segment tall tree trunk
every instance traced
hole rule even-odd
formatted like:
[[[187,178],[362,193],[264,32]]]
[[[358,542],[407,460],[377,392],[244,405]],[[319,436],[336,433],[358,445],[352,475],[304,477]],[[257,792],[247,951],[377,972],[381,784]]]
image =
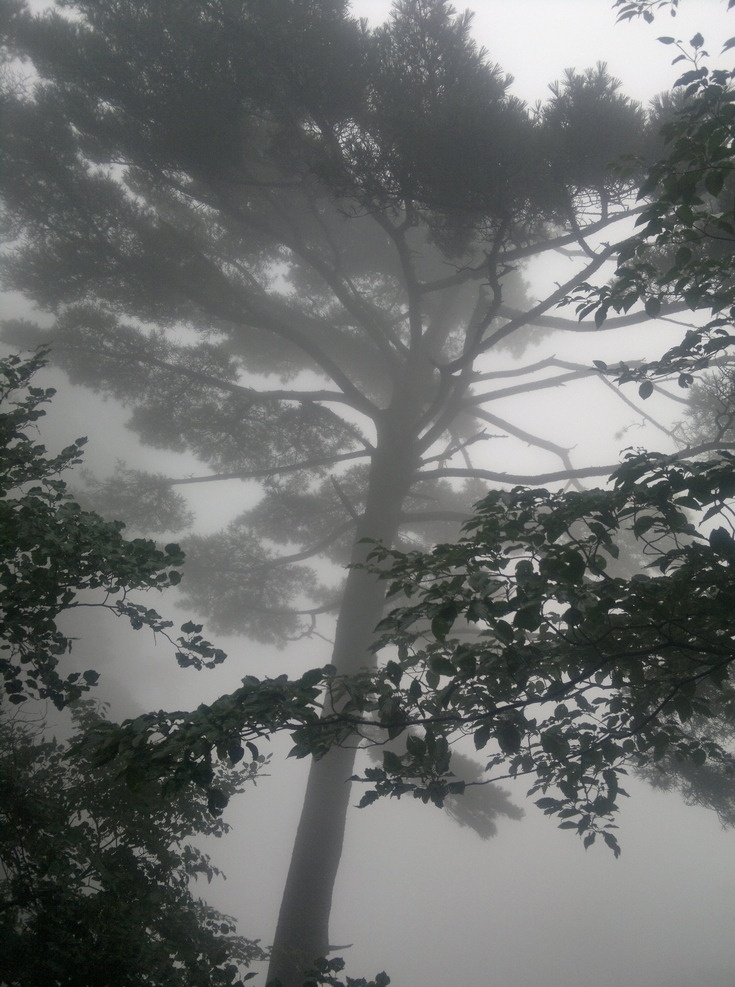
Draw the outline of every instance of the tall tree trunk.
[[[279,981],[282,987],[303,987],[303,973],[315,959],[329,953],[329,919],[333,892],[342,850],[351,786],[348,780],[353,771],[356,748],[339,748],[312,763],[277,925],[267,982]],[[358,529],[352,556],[353,563],[363,561],[371,547],[359,544],[361,538],[370,537],[391,545],[397,532],[402,504],[411,484],[415,466],[414,436],[410,429],[411,419],[404,408],[393,407],[378,442],[371,469],[366,509]],[[374,663],[374,656],[370,650],[375,628],[382,614],[386,586],[371,574],[353,568],[349,571],[337,627],[332,662],[339,674],[351,674]]]

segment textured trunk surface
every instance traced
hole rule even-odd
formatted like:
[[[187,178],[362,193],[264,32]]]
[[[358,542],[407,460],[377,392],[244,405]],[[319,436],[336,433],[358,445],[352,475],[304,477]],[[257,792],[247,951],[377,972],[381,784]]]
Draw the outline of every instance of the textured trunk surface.
[[[321,760],[312,763],[277,926],[268,981],[280,981],[282,987],[303,987],[303,970],[329,951],[329,919],[333,892],[342,850],[351,785],[348,780],[353,771],[356,749],[335,749]],[[404,427],[408,417],[394,408],[391,418],[399,427],[384,429],[373,461],[365,513],[357,533],[352,562],[363,561],[370,547],[356,543],[365,536],[392,544],[398,527],[401,508],[413,475],[415,458],[411,433]],[[375,662],[369,648],[382,613],[386,586],[365,571],[350,569],[337,625],[332,663],[340,674],[350,674]]]

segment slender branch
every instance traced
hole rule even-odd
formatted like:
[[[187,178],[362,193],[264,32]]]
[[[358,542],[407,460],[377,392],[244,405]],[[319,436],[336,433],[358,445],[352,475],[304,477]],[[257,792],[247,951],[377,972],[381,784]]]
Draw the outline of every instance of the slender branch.
[[[466,403],[471,405],[499,399],[531,391],[563,386],[570,381],[592,376],[600,372],[594,368],[573,371],[553,377],[524,383],[510,387],[499,389],[493,392],[481,394],[472,394],[466,399]]]
[[[504,252],[501,259],[505,263],[510,264],[551,251],[556,251],[577,242],[577,235],[572,232],[538,244],[533,244]],[[465,266],[452,275],[431,282],[421,283],[421,288],[424,293],[442,291],[446,288],[484,277],[488,264],[484,261],[477,266]],[[580,230],[586,237],[600,231],[620,221],[641,213],[645,207],[640,205],[589,224]]]
[[[401,514],[401,522],[412,524],[444,522],[455,522],[462,523],[468,520],[468,512],[447,510],[438,510],[436,511],[420,511],[412,512],[408,511]]]
[[[572,231],[575,235],[576,242],[586,256],[594,259],[596,255],[593,249],[590,247],[585,238],[586,231],[582,230],[578,223],[571,197],[567,189],[566,192],[566,214]],[[605,207],[604,214],[600,220],[608,220],[607,210]]]
[[[546,241],[541,247],[531,245],[507,252],[504,256],[504,261],[513,262],[550,251],[555,251],[560,248],[577,242],[577,235],[574,231],[551,240]],[[593,222],[581,228],[582,233],[587,236],[608,228],[616,223],[641,213],[647,207],[642,205],[630,208]]]
[[[599,376],[602,381],[621,401],[643,417],[647,421],[667,436],[677,441],[675,433],[661,424],[644,410],[636,405],[633,401],[624,394],[619,386],[615,386],[612,382],[609,381],[604,373],[600,373]]]
[[[135,353],[118,351],[102,346],[89,346],[85,340],[84,351],[85,355],[91,353],[106,359],[120,361],[124,363],[137,363],[158,368],[208,387],[213,387],[251,400],[257,393],[250,388],[232,381],[228,381],[210,374],[164,360],[148,352]],[[68,349],[72,351],[79,348],[71,345]]]
[[[568,370],[591,371],[590,365],[561,360],[553,356],[539,361],[535,363],[509,369],[476,374],[473,379],[476,383],[507,378],[512,378],[535,373],[539,371],[553,367]],[[634,363],[629,363],[628,366],[638,366]]]
[[[651,317],[644,311],[606,319],[601,327],[597,327],[593,322],[582,322],[578,320],[561,317],[544,315],[533,319],[533,325],[540,327],[572,332],[600,332],[618,329],[651,321]],[[500,314],[510,319],[517,319],[524,313],[510,306],[503,306]],[[667,313],[674,313],[682,311],[689,311],[688,306],[682,305],[671,305],[661,310]],[[667,319],[665,315],[660,314],[655,318],[663,320],[676,322],[676,320]],[[676,324],[687,325],[678,321]]]
[[[268,199],[288,223],[292,231],[292,237],[284,237],[284,242],[287,247],[309,264],[312,269],[317,272],[338,300],[363,328],[375,344],[377,349],[386,359],[388,372],[396,372],[395,353],[389,344],[389,335],[395,349],[402,353],[406,349],[398,338],[390,333],[385,323],[354,288],[352,284],[343,278],[335,267],[331,267],[313,249],[309,248],[296,228],[292,217],[288,216],[272,199]],[[335,258],[335,265],[339,264],[340,257],[339,250],[324,222],[323,218],[315,208],[313,200],[309,196],[308,203],[313,217],[320,226]],[[270,232],[264,224],[254,223],[248,217],[246,221],[262,232]]]
[[[375,420],[379,409],[351,380],[335,360],[306,333],[311,332],[317,337],[324,326],[318,319],[306,316],[303,311],[291,308],[283,297],[277,300],[258,286],[249,292],[240,292],[208,256],[196,250],[192,256],[202,270],[207,272],[207,291],[203,293],[200,286],[201,278],[192,279],[188,287],[189,295],[198,305],[237,327],[250,330],[254,328],[269,332],[287,341],[304,353],[339,387],[354,409]],[[159,224],[166,227],[171,225],[160,219]]]
[[[369,458],[370,451],[365,451],[345,453],[321,459],[307,460],[291,464],[275,465],[257,470],[241,471],[223,474],[216,474],[198,477],[171,478],[166,481],[168,485],[180,485],[223,481],[237,479],[242,480],[266,478],[274,475],[295,472],[304,469],[311,469],[351,460]]]
[[[684,398],[677,394],[672,393],[657,383],[654,383],[654,391],[662,395],[670,400],[688,407],[690,406],[690,401],[688,398]]]
[[[534,475],[511,474],[481,469],[470,469],[455,467],[444,467],[431,470],[421,471],[416,474],[416,481],[449,477],[483,479],[500,483],[535,487],[543,484],[599,476],[609,476],[620,468],[621,462],[611,464],[557,471]],[[673,461],[684,460],[708,452],[735,449],[735,442],[725,443],[715,443],[711,442],[680,450],[668,456]]]
[[[303,259],[319,274],[348,312],[352,314],[366,330],[385,357],[394,356],[387,344],[389,336],[397,350],[402,347],[400,340],[390,334],[383,322],[350,282],[340,278],[338,271],[320,258],[315,251],[308,248],[293,222],[293,217],[280,208],[271,195],[267,197],[269,203],[288,224],[293,234],[290,238],[280,229],[277,235],[285,246]],[[208,208],[218,208],[246,230],[254,230],[269,237],[274,237],[274,231],[270,225],[244,210],[227,195],[220,192],[214,201],[172,182],[179,191]],[[339,250],[317,209],[311,196],[306,197],[313,217],[320,227],[333,253],[335,264],[339,264]],[[300,184],[291,186],[300,189],[306,196],[307,190]],[[276,182],[272,188],[289,187]],[[262,183],[262,187],[269,188],[271,183]],[[233,185],[232,181],[226,180],[225,185]],[[389,370],[393,363],[389,359]]]
[[[344,490],[336,477],[332,476],[331,479],[332,486],[333,486],[342,505],[355,523],[359,523],[360,519],[360,515],[352,503],[347,496]]]
[[[85,353],[94,352],[106,358],[155,366],[170,373],[196,382],[205,386],[216,388],[243,397],[252,403],[270,400],[293,400],[300,403],[307,403],[318,409],[323,415],[332,419],[343,429],[354,437],[368,450],[372,451],[372,447],[357,427],[326,407],[320,404],[321,400],[340,401],[355,409],[354,403],[338,392],[294,392],[286,391],[258,392],[249,387],[189,368],[168,362],[150,354],[121,353],[101,347],[90,348],[86,346]],[[352,453],[344,458],[352,458]],[[236,474],[226,477],[235,478]]]
[[[440,373],[440,387],[437,396],[423,416],[422,426],[426,424],[426,430],[421,436],[421,448],[426,450],[443,434],[461,408],[463,400],[473,380],[475,359],[482,350],[482,340],[485,332],[496,316],[502,301],[502,286],[498,269],[501,240],[497,239],[488,257],[488,282],[493,294],[488,305],[481,291],[465,334],[462,357],[438,368]],[[497,236],[502,237],[502,228]],[[486,305],[485,312],[481,312]]]
[[[400,262],[408,304],[409,331],[411,343],[411,351],[416,353],[423,337],[423,325],[421,307],[422,287],[419,282],[416,274],[411,251],[405,239],[405,229],[394,225],[381,212],[376,212],[373,217],[377,223],[384,231],[394,244]]]
[[[250,308],[256,319],[255,325],[270,331],[293,344],[309,356],[342,391],[353,408],[374,421],[380,410],[350,379],[338,364],[318,345],[308,338],[299,330],[292,327],[295,323],[303,320],[303,313],[290,309],[284,305],[283,321],[272,314],[264,311],[258,312]],[[315,321],[315,326],[321,327]]]
[[[246,389],[250,400],[254,403],[273,401],[292,401],[296,403],[312,404],[322,402],[331,402],[345,404],[354,408],[353,402],[340,391],[318,390],[312,391],[308,390],[300,391],[296,390],[280,389],[268,391],[259,391],[252,389]]]
[[[555,454],[564,460],[568,456],[569,450],[553,442],[532,434],[500,417],[494,415],[481,408],[476,413],[479,418],[497,427],[501,428],[525,442]],[[565,463],[567,469],[572,469],[571,463]]]
[[[269,560],[263,560],[263,566],[267,568],[274,568],[302,561],[319,554],[326,548],[337,540],[340,536],[353,528],[354,524],[352,520],[341,523],[335,528],[320,540],[314,543],[307,548],[299,552]]]
[[[523,326],[532,324],[535,319],[557,305],[564,298],[579,284],[581,280],[586,280],[602,266],[620,247],[621,243],[606,246],[584,270],[576,274],[553,292],[542,302],[527,312],[510,321],[485,341],[481,349],[482,352],[489,350],[515,331]]]

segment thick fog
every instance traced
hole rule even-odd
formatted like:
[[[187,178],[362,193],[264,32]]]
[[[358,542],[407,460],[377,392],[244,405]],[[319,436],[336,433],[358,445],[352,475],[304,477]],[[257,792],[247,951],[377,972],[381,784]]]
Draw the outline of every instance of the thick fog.
[[[502,782],[523,818],[497,818],[497,834],[485,841],[437,808],[408,798],[386,800],[350,813],[330,924],[330,939],[347,961],[349,975],[369,977],[385,969],[396,987],[444,987],[449,984],[551,987],[731,987],[735,980],[735,833],[722,828],[714,812],[684,804],[678,794],[661,792],[632,775],[619,819],[620,860],[600,845],[585,851],[574,833],[561,831],[528,800],[523,782]],[[651,26],[639,21],[617,25],[608,0],[475,0],[473,35],[515,80],[511,91],[529,104],[547,97],[547,86],[571,66],[581,69],[605,61],[627,94],[645,103],[677,78],[670,49],[656,42],[657,35],[703,33],[713,54],[733,29],[719,0],[684,3],[675,21],[663,11]],[[77,667],[93,667],[102,674],[97,694],[110,704],[110,716],[119,719],[149,709],[188,709],[236,688],[243,676],[294,675],[330,661],[333,626],[327,619],[316,634],[282,648],[210,632],[209,636],[229,653],[227,662],[215,671],[180,670],[168,648],[101,615],[69,622],[78,638],[72,655]],[[205,899],[238,919],[241,933],[271,943],[309,764],[286,757],[291,741],[281,736],[262,749],[272,757],[260,780],[225,810],[232,833],[207,849],[228,877],[200,890]],[[508,397],[492,408],[519,428],[532,430],[569,450],[576,466],[615,464],[626,446],[671,450],[666,430],[682,415],[681,407],[655,395],[642,413],[590,378],[540,392]],[[110,475],[117,462],[179,478],[205,476],[210,468],[193,458],[144,446],[125,429],[129,411],[70,382],[52,366],[42,376],[59,390],[42,428],[48,447],[58,448],[80,435],[89,436],[84,465],[96,476]],[[640,348],[641,333],[651,331],[649,357],[665,347],[666,328],[637,325],[603,337],[577,336],[572,347],[550,332],[522,354],[526,363],[558,356],[585,365]],[[221,528],[258,496],[254,485],[233,481],[179,486],[197,516],[192,531],[209,534]],[[522,476],[553,469],[557,460],[517,438],[491,445],[486,466]],[[568,260],[534,261],[523,271],[528,299],[543,298],[567,277]],[[353,11],[377,25],[391,9],[384,0],[354,0]],[[173,597],[151,603],[179,623],[187,617]],[[6,297],[8,315],[30,312],[21,296]],[[511,367],[518,356],[506,350],[498,367]],[[174,536],[186,550],[187,531]]]

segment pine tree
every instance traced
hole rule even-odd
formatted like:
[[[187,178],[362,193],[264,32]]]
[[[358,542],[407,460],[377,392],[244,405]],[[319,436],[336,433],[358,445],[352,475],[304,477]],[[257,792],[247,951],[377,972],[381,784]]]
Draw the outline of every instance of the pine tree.
[[[14,249],[4,260],[5,283],[55,316],[53,329],[42,334],[72,378],[130,406],[132,426],[146,443],[195,453],[212,471],[199,482],[236,477],[261,484],[261,497],[217,536],[189,538],[189,607],[197,607],[215,628],[278,643],[314,632],[322,619],[337,616],[332,664],[345,675],[371,665],[373,632],[383,610],[384,586],[360,566],[374,541],[403,547],[445,537],[487,485],[534,479],[476,465],[472,453],[499,434],[526,442],[559,462],[538,481],[553,482],[609,473],[609,466],[576,467],[567,448],[497,414],[493,401],[597,375],[595,368],[555,358],[508,367],[492,360],[540,332],[581,327],[551,314],[559,300],[600,271],[614,252],[618,225],[633,214],[628,199],[635,175],[611,167],[617,157],[644,148],[646,119],[603,68],[566,75],[546,104],[533,111],[509,95],[510,80],[471,39],[469,15],[457,16],[446,0],[397,0],[390,22],[373,31],[351,17],[343,0],[167,0],[78,1],[36,18],[16,5],[8,8],[10,52],[30,59],[39,79],[32,83],[6,71],[3,191]],[[354,749],[334,750],[312,766],[277,929],[271,976],[292,987],[311,958],[328,953],[328,917],[341,850]],[[570,277],[539,303],[525,302],[520,273],[529,258],[568,254]],[[39,330],[16,321],[5,333],[15,340],[37,338]],[[308,563],[327,559],[337,573],[327,584]],[[170,482],[137,476],[138,488],[169,490]],[[645,314],[609,320],[605,328],[646,319]],[[337,567],[353,563],[343,584]]]

